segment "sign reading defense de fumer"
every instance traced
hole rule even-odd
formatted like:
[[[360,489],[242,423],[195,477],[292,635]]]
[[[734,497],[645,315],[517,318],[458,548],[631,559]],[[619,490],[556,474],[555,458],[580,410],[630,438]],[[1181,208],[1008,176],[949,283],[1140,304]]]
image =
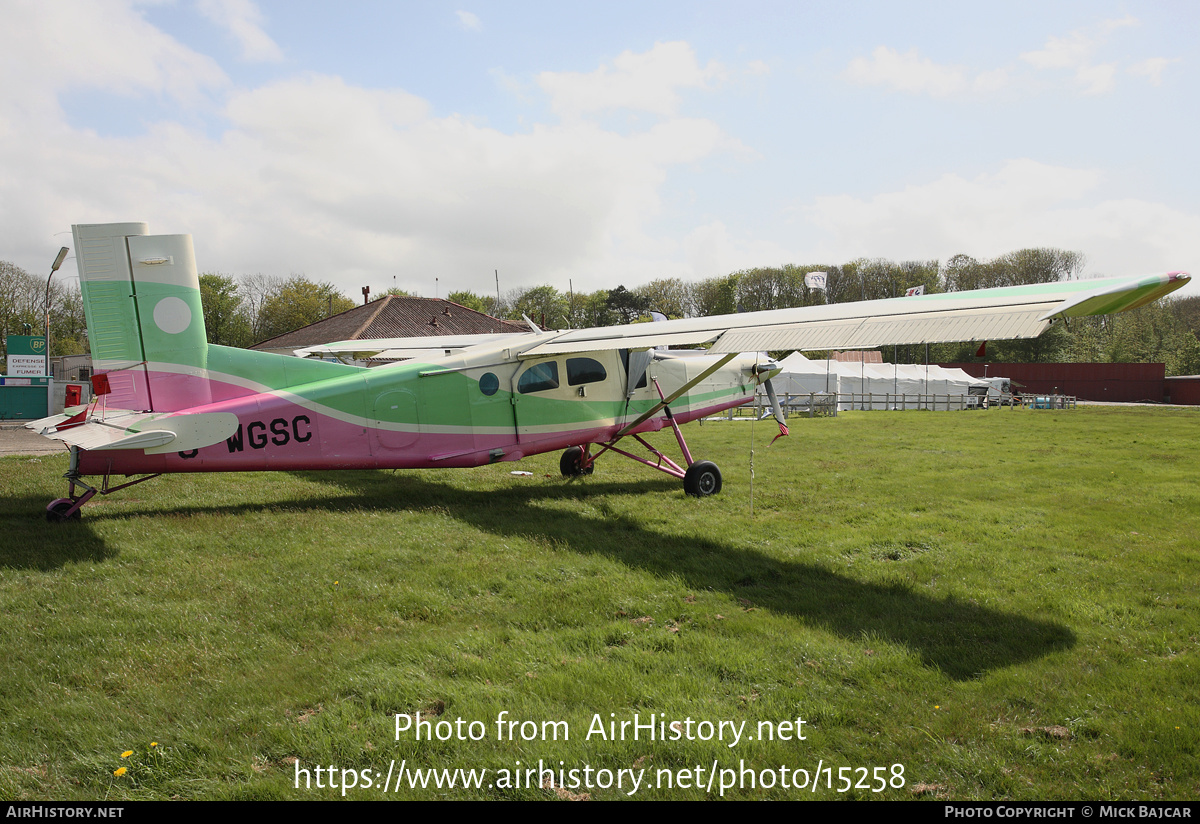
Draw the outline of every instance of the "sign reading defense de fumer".
[[[42,336],[28,336],[8,335],[7,340],[7,358],[6,375],[11,376],[42,376],[46,374],[46,339]]]

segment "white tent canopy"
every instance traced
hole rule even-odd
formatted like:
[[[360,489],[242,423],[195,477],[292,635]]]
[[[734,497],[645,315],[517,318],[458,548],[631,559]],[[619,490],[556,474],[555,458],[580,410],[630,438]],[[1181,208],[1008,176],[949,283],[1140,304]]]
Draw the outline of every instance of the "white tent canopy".
[[[987,387],[987,382],[973,378],[960,369],[946,369],[935,365],[850,363],[831,360],[811,360],[796,352],[781,361],[782,372],[772,380],[775,390],[785,404],[784,396],[814,393],[839,394],[839,409],[948,408],[958,407],[958,401],[948,404],[947,397],[967,396],[972,387]]]

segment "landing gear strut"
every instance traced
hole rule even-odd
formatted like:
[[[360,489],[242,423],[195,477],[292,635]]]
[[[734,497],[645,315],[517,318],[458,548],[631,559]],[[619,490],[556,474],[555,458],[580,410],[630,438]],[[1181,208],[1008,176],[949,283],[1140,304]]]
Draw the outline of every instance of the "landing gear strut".
[[[662,408],[676,436],[683,458],[687,465],[686,470],[645,440],[638,434],[627,432],[619,433],[613,440],[601,445],[599,450],[594,456],[589,454],[590,445],[569,447],[560,458],[560,470],[565,478],[591,474],[594,468],[594,461],[608,450],[639,462],[682,480],[686,493],[695,497],[705,497],[719,493],[722,486],[721,472],[715,463],[708,461],[694,461],[679,427],[656,381],[655,385],[664,401]],[[658,459],[654,461],[629,453],[615,445],[625,437],[632,437]]]

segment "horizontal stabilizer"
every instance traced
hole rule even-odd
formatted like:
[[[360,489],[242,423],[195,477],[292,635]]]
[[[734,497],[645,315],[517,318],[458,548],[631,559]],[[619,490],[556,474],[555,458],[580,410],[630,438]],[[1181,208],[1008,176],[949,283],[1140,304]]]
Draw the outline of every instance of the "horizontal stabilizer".
[[[235,414],[221,412],[175,415],[131,412],[119,410],[95,415],[84,423],[76,424],[59,431],[55,427],[65,422],[70,416],[54,416],[26,425],[45,436],[85,450],[114,450],[143,449],[146,455],[197,449],[225,440],[237,431],[238,420]],[[57,422],[47,426],[50,421]]]

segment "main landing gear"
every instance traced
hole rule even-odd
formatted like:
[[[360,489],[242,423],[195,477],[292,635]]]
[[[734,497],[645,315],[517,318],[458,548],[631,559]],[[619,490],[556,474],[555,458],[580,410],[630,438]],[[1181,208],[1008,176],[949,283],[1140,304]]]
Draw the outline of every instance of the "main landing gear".
[[[687,470],[684,477],[684,487],[687,494],[697,497],[705,497],[720,492],[722,485],[722,479],[719,469],[715,463],[707,461],[701,461],[692,464]]]
[[[625,451],[614,446],[615,441],[601,445],[600,451],[593,456],[589,452],[591,445],[569,447],[562,455],[560,461],[560,470],[563,477],[572,478],[593,474],[595,459],[606,451],[611,451],[652,467],[682,480],[685,492],[695,497],[705,497],[719,493],[722,487],[722,478],[718,465],[709,461],[694,462],[684,469],[638,436],[632,436],[658,458],[656,463]]]
[[[585,460],[585,448],[578,446],[568,447],[561,457],[560,462],[560,472],[565,477],[578,477],[592,474],[595,465],[590,457]]]
[[[619,435],[610,442],[600,445],[599,451],[593,455],[590,451],[593,444],[569,447],[560,458],[560,469],[563,477],[576,477],[593,474],[595,460],[606,451],[611,451],[651,467],[682,480],[685,492],[695,497],[705,497],[719,493],[722,486],[722,476],[716,464],[709,461],[694,461],[681,432],[669,409],[666,407],[666,415],[674,431],[687,467],[683,468],[637,434]],[[623,437],[632,437],[658,459],[653,461],[630,453],[615,446]]]

